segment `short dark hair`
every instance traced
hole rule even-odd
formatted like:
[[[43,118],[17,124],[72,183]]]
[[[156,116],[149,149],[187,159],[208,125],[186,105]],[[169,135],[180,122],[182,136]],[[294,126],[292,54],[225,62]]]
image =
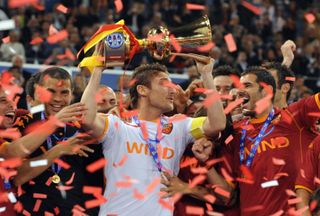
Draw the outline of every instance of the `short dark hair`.
[[[152,64],[144,64],[136,68],[135,69],[131,77],[131,79],[133,82],[129,90],[130,95],[132,103],[132,108],[136,108],[138,101],[139,96],[137,90],[137,86],[140,85],[144,85],[150,88],[151,86],[151,79],[160,73],[168,73],[166,66],[162,65],[158,63],[154,63]]]
[[[267,62],[262,65],[262,66],[268,70],[275,70],[277,75],[278,80],[277,85],[278,85],[278,89],[280,89],[282,85],[288,83],[290,86],[290,88],[286,97],[287,101],[289,99],[294,85],[294,81],[293,80],[285,79],[288,77],[295,77],[294,73],[291,69],[284,65],[278,62]]]
[[[58,67],[51,67],[44,70],[44,71],[40,73],[39,82],[39,84],[43,84],[45,77],[50,76],[52,78],[60,80],[70,80],[71,88],[73,91],[73,81],[69,72],[62,68]]]
[[[276,90],[276,84],[275,80],[271,74],[264,68],[259,66],[250,66],[252,67],[248,67],[241,75],[242,76],[249,75],[247,74],[252,74],[256,76],[256,81],[260,86],[260,90],[264,89],[263,88],[260,84],[260,83],[264,83],[268,85],[272,86],[273,90],[273,96],[272,101],[274,98],[274,97]]]
[[[212,72],[213,78],[220,76],[227,76],[234,75],[238,77],[240,77],[240,75],[235,69],[228,65],[220,65],[222,66],[218,66],[218,67],[213,69],[213,74]]]
[[[35,88],[35,84],[38,84],[39,82],[40,77],[40,73],[36,73],[34,74],[30,77],[26,83],[26,95],[28,95],[34,99]]]

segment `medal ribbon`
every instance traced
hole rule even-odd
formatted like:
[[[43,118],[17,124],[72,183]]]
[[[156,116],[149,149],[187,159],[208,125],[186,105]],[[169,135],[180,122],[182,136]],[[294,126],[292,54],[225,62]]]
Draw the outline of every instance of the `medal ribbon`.
[[[270,124],[274,116],[275,111],[272,109],[262,127],[254,143],[248,156],[247,160],[245,164],[248,167],[250,167],[254,158],[255,155],[258,147],[261,141],[261,140],[264,136],[266,130]],[[244,150],[245,146],[245,142],[246,134],[247,130],[243,129],[242,131],[242,135],[240,141],[240,163],[243,164],[245,155]],[[247,123],[245,124],[248,124],[248,120]]]
[[[56,164],[57,168],[56,170],[55,165],[55,163],[52,163],[51,167],[52,171],[56,174],[60,174],[59,173],[61,170],[61,166],[57,165]],[[51,135],[47,137],[47,148],[50,149],[53,147]],[[41,120],[45,120],[45,115],[43,111],[41,114]],[[66,126],[64,126],[64,136],[66,133]],[[57,141],[59,140],[53,133],[52,137],[53,135],[56,139]]]
[[[147,142],[148,148],[157,167],[160,173],[162,172],[163,166],[158,156],[158,153],[156,149],[152,144],[152,140],[153,142],[155,141],[156,143],[156,147],[160,142],[160,140],[158,138],[159,133],[157,132],[162,131],[158,129],[159,125],[158,123],[157,130],[157,131],[156,135],[155,140],[149,138],[146,140],[143,135],[144,142],[145,140],[146,144]],[[133,119],[135,122],[140,128],[143,134],[143,132],[141,127],[141,123],[140,120],[136,117],[138,116],[133,116]],[[162,127],[159,129],[162,129],[164,124],[163,120],[160,116],[160,123],[161,123],[160,127]]]

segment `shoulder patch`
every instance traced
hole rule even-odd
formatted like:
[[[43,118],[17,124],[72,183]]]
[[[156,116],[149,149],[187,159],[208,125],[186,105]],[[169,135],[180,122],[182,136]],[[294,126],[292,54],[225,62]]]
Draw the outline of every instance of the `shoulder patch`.
[[[172,132],[173,128],[173,123],[167,123],[169,124],[164,124],[162,131],[164,134],[170,134]]]

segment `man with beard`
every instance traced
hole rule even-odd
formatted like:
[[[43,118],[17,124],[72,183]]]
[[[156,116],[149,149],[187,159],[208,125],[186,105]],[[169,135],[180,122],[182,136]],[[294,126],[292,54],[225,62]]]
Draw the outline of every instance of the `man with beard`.
[[[241,215],[270,215],[276,213],[288,211],[288,196],[285,191],[288,189],[293,190],[296,178],[299,172],[297,157],[300,152],[296,150],[303,144],[301,141],[301,133],[302,129],[312,127],[317,119],[307,114],[310,112],[319,112],[320,106],[320,93],[288,106],[287,109],[277,110],[273,104],[273,97],[276,87],[275,81],[269,72],[260,67],[250,67],[241,76],[240,83],[244,86],[239,91],[239,95],[244,101],[242,107],[244,116],[247,116],[235,130],[232,141],[223,152],[231,167],[232,178],[237,180],[240,193],[240,201]],[[236,189],[230,182],[230,178],[226,181],[213,170],[209,170],[208,181],[212,184],[220,184],[223,189],[232,192]]]

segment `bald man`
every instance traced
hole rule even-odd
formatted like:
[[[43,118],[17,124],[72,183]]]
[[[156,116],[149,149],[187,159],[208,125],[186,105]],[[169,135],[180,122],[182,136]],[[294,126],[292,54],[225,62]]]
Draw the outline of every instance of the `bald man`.
[[[108,113],[109,111],[110,110],[117,105],[117,102],[116,95],[113,90],[113,89],[107,86],[103,85],[101,85],[99,89],[100,94],[102,98],[98,102],[98,112],[101,113]]]

